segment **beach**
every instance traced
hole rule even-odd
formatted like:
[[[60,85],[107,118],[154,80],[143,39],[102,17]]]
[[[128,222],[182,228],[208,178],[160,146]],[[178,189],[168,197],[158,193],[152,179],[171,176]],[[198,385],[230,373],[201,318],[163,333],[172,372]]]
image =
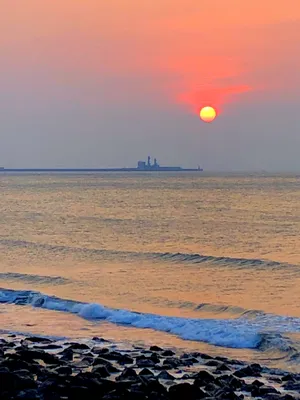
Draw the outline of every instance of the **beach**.
[[[47,400],[54,399],[68,400],[85,398],[92,399],[155,399],[167,400],[187,398],[192,400],[205,399],[239,399],[256,398],[272,400],[279,399],[291,400],[300,398],[300,375],[263,367],[258,364],[251,364],[222,357],[214,357],[200,352],[180,353],[170,349],[163,349],[155,345],[148,348],[137,346],[125,349],[102,338],[95,337],[90,340],[73,342],[55,341],[44,337],[20,337],[13,334],[0,339],[0,398],[4,400],[15,399]]]

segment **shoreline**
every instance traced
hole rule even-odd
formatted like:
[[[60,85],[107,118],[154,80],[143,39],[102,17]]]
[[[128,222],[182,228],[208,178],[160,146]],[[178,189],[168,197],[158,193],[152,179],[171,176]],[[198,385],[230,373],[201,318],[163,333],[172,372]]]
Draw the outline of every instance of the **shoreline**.
[[[6,335],[1,334],[0,339],[0,398],[4,400],[16,399],[49,400],[106,399],[167,400],[184,399],[190,400],[205,399],[229,399],[233,400],[258,398],[270,400],[281,399],[289,400],[300,399],[300,375],[261,366],[260,364],[251,364],[238,360],[196,352],[184,353],[178,350],[164,349],[155,345],[150,347],[134,346],[124,348],[102,338],[95,337],[90,340],[57,340],[29,335],[28,336]]]

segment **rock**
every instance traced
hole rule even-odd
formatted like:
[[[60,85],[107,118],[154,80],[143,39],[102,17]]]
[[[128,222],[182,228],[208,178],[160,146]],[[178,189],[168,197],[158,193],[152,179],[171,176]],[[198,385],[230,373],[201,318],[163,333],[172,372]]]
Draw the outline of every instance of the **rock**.
[[[159,356],[155,353],[152,353],[150,357],[150,358],[155,364],[159,364],[161,360],[160,360]]]
[[[212,395],[218,391],[220,390],[220,386],[214,383],[210,383],[204,387],[205,391],[206,392]]]
[[[282,400],[295,400],[297,399],[293,396],[289,394],[284,394],[286,395],[283,395],[279,398]]]
[[[148,400],[170,400],[168,399],[170,398],[165,395],[160,393],[160,394],[156,392],[151,392],[148,396]]]
[[[300,382],[289,382],[282,387],[286,390],[299,392],[300,394]]]
[[[154,377],[154,373],[150,370],[146,368],[144,368],[144,369],[140,371],[139,376],[152,377]]]
[[[174,385],[169,388],[169,393],[170,399],[178,400],[180,399],[184,399],[195,400],[200,399],[206,397],[206,393],[196,386],[188,383],[179,383],[181,384]]]
[[[99,358],[94,359],[93,364],[92,362],[93,366],[101,365],[105,365],[105,366],[110,364],[112,365],[109,361],[101,357],[97,357]]]
[[[228,372],[226,371],[231,372],[231,370],[226,364],[222,364],[220,365],[216,368],[215,373],[219,374],[220,373],[226,372]]]
[[[205,363],[206,366],[215,366],[217,367],[221,365],[220,361],[213,359],[210,360]]]
[[[213,359],[213,357],[206,354],[204,353],[195,352],[191,353],[192,356],[196,358],[200,358],[206,360]]]
[[[267,394],[271,394],[276,393],[274,394],[279,394],[281,393],[274,388],[275,387],[268,386],[262,385],[264,386],[253,386],[253,388],[251,392],[251,395],[256,397],[261,396],[263,396]]]
[[[89,399],[90,392],[88,388],[87,387],[79,386],[71,386],[68,391],[68,395],[67,399],[70,400],[76,400]]]
[[[27,377],[33,379],[34,379],[34,376],[29,370],[25,369],[21,369],[19,370],[15,370],[14,373],[15,374],[19,376]]]
[[[93,368],[92,373],[95,374],[99,375],[102,378],[106,378],[111,375],[110,374],[108,371],[108,369],[104,366],[99,366],[95,368]]]
[[[181,365],[182,364],[182,360],[180,360],[176,358],[168,358],[163,361],[163,366],[167,366],[173,368],[175,368]]]
[[[89,391],[89,395],[86,399],[102,398],[103,395],[115,389],[116,383],[112,381],[102,378],[98,375],[90,372],[82,372],[74,376],[70,376],[70,387],[77,386],[86,387]]]
[[[44,363],[49,364],[53,364],[60,365],[61,363],[60,359],[56,356],[56,355],[45,352],[41,350],[25,349],[24,348],[18,352],[19,357],[23,360],[30,362],[34,360],[42,360]]]
[[[72,373],[72,368],[69,366],[61,366],[54,369],[54,371],[60,375],[71,375]]]
[[[32,378],[24,376],[20,376],[15,373],[9,372],[0,372],[0,383],[1,381],[0,389],[0,393],[2,392],[9,391],[7,392],[14,391],[19,391],[27,389],[35,389],[37,385],[35,381]]]
[[[219,361],[223,363],[227,363],[229,360],[225,357],[220,356],[216,356],[215,359],[215,360]]]
[[[153,367],[155,366],[155,362],[150,358],[146,358],[138,357],[136,359],[136,365],[139,367],[143,367],[141,368],[148,367]]]
[[[12,348],[10,349],[15,348],[16,348],[16,344],[14,342],[10,342],[6,344],[6,348]]]
[[[98,358],[94,361],[93,366],[94,366],[93,371],[95,371],[99,365],[100,366],[104,367],[108,370],[107,371],[111,373],[120,372],[114,365],[107,360],[105,360],[102,358]]]
[[[119,361],[122,357],[123,355],[121,353],[114,351],[110,351],[112,352],[102,352],[97,354],[101,354],[101,357],[108,360]]]
[[[157,378],[159,379],[166,380],[174,380],[175,378],[174,376],[170,374],[166,371],[162,371],[158,374]]]
[[[52,340],[48,339],[49,338],[37,337],[28,337],[24,339],[24,341],[22,340],[21,342],[22,344],[25,340],[25,342],[40,343],[46,344],[51,343],[52,343]]]
[[[261,366],[258,364],[253,364],[248,366],[247,366],[236,371],[234,373],[235,376],[240,378],[249,377],[261,377],[261,375],[260,373],[262,370]]]
[[[252,385],[258,387],[264,386],[264,383],[260,381],[256,380],[252,382]]]
[[[228,388],[222,388],[214,394],[214,398],[216,399],[225,400],[240,400],[244,398],[244,396],[240,397],[236,394],[235,393],[232,389]]]
[[[104,343],[111,343],[109,341],[103,338],[95,337],[93,337],[92,340],[97,342]]]
[[[67,349],[78,350],[90,350],[90,347],[88,345],[81,343],[77,343],[73,342],[75,343],[70,343]]]
[[[125,368],[122,372],[116,379],[117,381],[126,380],[135,380],[137,379],[137,375],[136,371],[131,368]]]
[[[84,357],[84,358],[78,361],[74,362],[72,366],[78,368],[85,368],[93,364],[94,362],[94,358],[92,357]],[[96,363],[95,365],[97,365]]]
[[[215,378],[212,374],[207,371],[203,370],[202,370],[195,374],[195,380],[194,384],[198,387],[202,387],[210,383],[214,383],[215,382]]]
[[[63,352],[58,353],[60,356],[61,354],[61,356],[60,360],[65,361],[72,361],[74,356],[73,353],[74,352],[70,349],[66,349],[62,351]]]
[[[109,353],[109,349],[108,348],[98,347],[94,347],[92,350],[93,353],[101,355],[102,354],[104,354]]]
[[[122,365],[129,365],[134,363],[134,362],[133,358],[132,358],[126,354],[122,354],[118,361],[119,364]]]
[[[27,362],[19,358],[10,358],[5,360],[1,363],[1,367],[4,367],[8,368],[9,371],[15,371],[23,369],[29,370],[30,368],[30,364]]]
[[[216,378],[215,383],[222,387],[227,386],[235,390],[238,390],[244,387],[245,383],[244,381],[239,379],[232,375],[223,375]]]
[[[149,394],[154,392],[159,394],[160,395],[167,395],[167,390],[164,385],[161,384],[158,380],[154,379],[151,379],[147,381],[146,386],[146,392],[149,393]]]
[[[53,344],[49,344],[45,345],[37,345],[33,346],[34,349],[49,350],[57,350],[62,348],[62,346],[61,345]]]
[[[22,391],[17,394],[15,398],[17,400],[38,400],[42,397],[40,397],[38,391],[33,389],[27,389],[29,390]]]
[[[166,350],[162,352],[162,356],[167,357],[175,355],[175,354],[176,353],[171,350]]]
[[[290,381],[295,382],[296,380],[295,375],[293,374],[288,374],[284,376],[280,379],[284,382],[286,381]]]
[[[157,346],[151,346],[150,349],[150,351],[156,352],[160,352],[164,350],[163,349]]]

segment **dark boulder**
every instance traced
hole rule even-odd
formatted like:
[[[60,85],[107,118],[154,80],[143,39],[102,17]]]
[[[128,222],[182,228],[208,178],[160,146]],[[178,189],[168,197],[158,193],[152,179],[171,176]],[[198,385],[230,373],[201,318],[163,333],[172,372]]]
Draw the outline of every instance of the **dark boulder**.
[[[221,364],[218,366],[217,367],[215,371],[215,373],[220,374],[224,372],[231,372],[231,369],[224,363],[222,364]]]
[[[70,400],[76,400],[89,399],[91,394],[90,390],[86,387],[82,386],[72,386],[68,388],[68,392],[67,399]]]
[[[106,378],[111,375],[110,374],[108,370],[105,366],[99,366],[95,368],[93,368],[92,373],[95,374],[99,375],[102,378]]]
[[[175,377],[167,372],[168,371],[162,371],[158,374],[157,378],[159,379],[166,380],[175,380]]]
[[[300,382],[289,382],[287,383],[282,387],[286,390],[292,391],[296,391],[296,392],[300,393]]]
[[[130,368],[125,368],[122,372],[116,379],[117,381],[128,380],[137,380],[138,377],[136,371],[134,369]]]
[[[192,385],[188,383],[179,383],[181,384],[174,385],[169,388],[169,395],[171,400],[178,400],[183,399],[196,400],[201,399],[207,396],[207,394],[198,387],[194,385]]]
[[[244,398],[243,394],[242,397],[239,397],[232,389],[228,388],[222,388],[214,394],[214,398],[216,399],[223,400],[240,400]]]
[[[121,359],[123,355],[119,352],[113,351],[109,352],[102,352],[97,354],[101,354],[101,357],[108,360],[115,361],[119,361]]]
[[[134,362],[133,358],[132,358],[126,354],[122,354],[118,360],[118,363],[121,365],[129,365],[134,363]]]
[[[100,343],[110,343],[109,341],[103,338],[95,337],[93,337],[92,340]]]
[[[160,352],[164,350],[163,349],[157,346],[151,346],[150,349],[150,351],[156,352]]]
[[[61,345],[53,344],[47,344],[43,345],[37,345],[33,346],[34,349],[47,350],[57,350],[62,348],[62,346]]]
[[[90,350],[90,347],[87,345],[83,343],[79,343],[73,342],[71,343],[69,343],[67,349],[78,350]]]
[[[235,376],[240,378],[251,377],[261,377],[262,367],[258,364],[254,364],[247,366],[236,371],[234,373]]]
[[[176,353],[171,350],[166,350],[162,352],[162,356],[166,357],[170,357],[174,355],[176,355],[174,354]]]
[[[54,372],[55,372],[60,375],[71,375],[72,373],[72,368],[69,366],[61,366],[56,368],[55,367]]]
[[[7,368],[11,371],[15,371],[23,369],[28,370],[30,370],[30,366],[32,366],[27,362],[23,360],[18,357],[14,357],[14,358],[5,359],[1,364],[1,367]]]
[[[65,349],[61,352],[57,354],[62,356],[61,357],[60,360],[65,361],[72,361],[73,359],[73,355],[74,357],[72,349],[68,348],[69,349]]]
[[[60,359],[56,356],[56,355],[45,352],[41,350],[25,349],[23,349],[18,352],[19,357],[23,360],[30,362],[34,360],[42,360],[44,363],[49,364],[53,364],[60,365],[61,363]]]
[[[48,339],[49,338],[37,337],[29,337],[25,338],[25,339],[21,341],[21,343],[26,342],[38,343],[47,344],[52,343],[52,340]]]
[[[170,358],[165,359],[163,362],[163,366],[171,367],[172,368],[176,368],[180,366],[181,364],[182,366],[182,360],[181,360],[177,358],[170,357]]]
[[[146,368],[144,368],[144,369],[140,371],[139,376],[152,377],[154,377],[154,373],[150,370]]]
[[[210,360],[205,363],[206,366],[213,366],[217,367],[221,365],[221,362],[217,360],[213,359]]]
[[[0,389],[0,393],[8,391],[8,392],[21,391],[27,389],[35,389],[37,386],[37,382],[36,384],[35,380],[30,377],[24,376],[20,376],[15,373],[11,372],[0,372],[0,383],[1,381]]]
[[[245,383],[245,382],[232,375],[223,375],[216,378],[215,383],[221,387],[230,387],[231,389],[238,390],[244,387]]]
[[[210,383],[214,383],[215,382],[215,378],[212,374],[205,370],[201,370],[194,376],[195,380],[195,382],[194,382],[197,387],[202,387]]]
[[[252,386],[251,395],[255,397],[262,396],[269,394],[274,394],[272,393],[279,394],[281,393],[274,388],[275,387],[268,386],[262,385],[264,386],[256,386],[254,385]]]
[[[137,357],[136,360],[136,365],[139,367],[145,368],[146,367],[153,367],[155,366],[155,362],[150,358]]]

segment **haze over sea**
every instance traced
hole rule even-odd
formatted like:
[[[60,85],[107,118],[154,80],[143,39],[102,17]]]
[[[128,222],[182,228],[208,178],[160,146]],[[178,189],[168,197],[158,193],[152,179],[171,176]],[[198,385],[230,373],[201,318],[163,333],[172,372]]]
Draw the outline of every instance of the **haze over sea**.
[[[271,366],[300,371],[300,179],[297,175],[179,173],[85,174],[19,174],[1,173],[0,178],[1,203],[0,210],[0,315],[2,332],[22,332],[68,338],[90,338],[96,335],[115,341],[159,345],[191,349],[258,362]]]

